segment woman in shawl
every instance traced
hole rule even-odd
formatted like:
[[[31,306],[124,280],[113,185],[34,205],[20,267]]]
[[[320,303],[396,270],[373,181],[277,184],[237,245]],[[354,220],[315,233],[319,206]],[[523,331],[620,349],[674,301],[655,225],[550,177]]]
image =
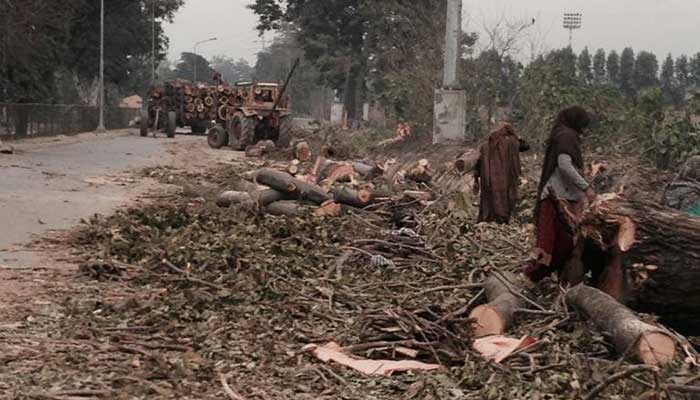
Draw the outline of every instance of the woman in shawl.
[[[581,138],[585,129],[590,125],[591,119],[586,110],[581,107],[575,106],[563,110],[558,114],[547,143],[543,168],[538,190],[537,204],[535,210],[535,216],[537,247],[533,253],[532,258],[525,267],[523,273],[531,282],[536,283],[555,272],[559,272],[571,256],[574,249],[574,235],[571,216],[576,216],[576,210],[582,209],[585,199],[592,201],[596,194],[582,175],[584,164],[581,147]]]
[[[479,147],[480,157],[474,171],[474,188],[476,193],[480,192],[480,210],[478,222],[487,222],[508,223],[518,199],[518,189],[521,172],[520,152],[529,150],[529,145],[516,134],[512,125],[507,123],[491,134],[486,142]]]

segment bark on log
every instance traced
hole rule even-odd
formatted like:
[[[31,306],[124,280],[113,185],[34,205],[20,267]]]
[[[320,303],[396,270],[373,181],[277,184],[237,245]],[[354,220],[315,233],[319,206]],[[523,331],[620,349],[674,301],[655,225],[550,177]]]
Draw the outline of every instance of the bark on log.
[[[308,211],[308,207],[306,207],[296,201],[276,201],[266,206],[264,209],[269,214],[277,216],[299,216],[303,215]]]
[[[597,286],[636,311],[656,314],[662,317],[664,322],[678,329],[700,329],[700,291],[697,286],[700,281],[700,220],[647,200],[627,199],[616,196],[602,196],[585,212],[580,228],[582,233],[592,245],[584,253],[584,263],[593,270],[601,264],[606,265]]]
[[[253,199],[250,194],[246,192],[232,191],[227,191],[222,193],[217,197],[216,204],[220,207],[229,207],[232,205],[245,204],[249,205],[253,205],[254,203]]]
[[[364,179],[370,179],[379,176],[384,172],[380,166],[375,164],[376,165],[370,165],[362,162],[354,161],[350,163],[353,167],[356,172]]]
[[[277,202],[283,200],[290,200],[289,195],[273,189],[266,189],[257,191],[251,194],[252,199],[261,207],[265,207],[272,203]]]
[[[496,275],[491,275],[487,280],[484,287],[485,293],[489,302],[475,308],[470,314],[469,318],[475,321],[475,333],[476,337],[492,335],[502,335],[512,323],[514,318],[515,310],[522,307],[524,302],[520,297],[516,295],[520,290],[517,285],[517,277],[512,274],[504,274],[503,277]]]
[[[566,300],[568,304],[581,310],[591,319],[600,330],[610,336],[617,352],[621,355],[627,355],[648,365],[661,365],[671,362],[675,356],[676,351],[674,338],[663,329],[654,325],[641,321],[633,312],[610,296],[602,291],[586,285],[579,285],[569,290],[566,295]]]
[[[335,202],[352,206],[354,207],[363,208],[371,204],[374,198],[372,192],[366,189],[356,190],[348,188],[338,188],[333,191],[333,195]]]
[[[263,147],[256,145],[251,145],[253,146],[249,146],[245,149],[245,153],[246,157],[252,158],[256,158],[261,157],[264,153],[265,155],[265,150]]]
[[[287,194],[298,200],[307,200],[320,205],[331,198],[325,190],[318,186],[295,178],[286,173],[271,169],[266,168],[259,171],[256,175],[257,182],[279,191]]]
[[[480,157],[480,153],[477,149],[473,149],[461,154],[454,162],[454,166],[456,170],[462,173],[467,173],[472,171],[476,166]]]

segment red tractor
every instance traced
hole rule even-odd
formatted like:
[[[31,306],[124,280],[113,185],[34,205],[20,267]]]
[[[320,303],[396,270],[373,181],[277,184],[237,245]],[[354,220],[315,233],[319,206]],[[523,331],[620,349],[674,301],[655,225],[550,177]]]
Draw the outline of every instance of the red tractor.
[[[218,110],[215,124],[208,130],[208,142],[211,147],[217,149],[225,146],[229,146],[237,150],[242,150],[263,140],[271,140],[280,148],[289,147],[293,125],[293,120],[289,108],[289,99],[284,95],[293,74],[298,65],[298,59],[292,68],[286,81],[282,86],[276,83],[244,82],[237,84],[230,89],[230,95]]]

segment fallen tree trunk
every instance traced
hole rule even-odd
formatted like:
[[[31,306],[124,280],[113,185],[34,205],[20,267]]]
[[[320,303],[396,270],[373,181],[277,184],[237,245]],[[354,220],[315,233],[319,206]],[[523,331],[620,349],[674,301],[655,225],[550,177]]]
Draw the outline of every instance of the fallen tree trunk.
[[[253,205],[254,203],[253,199],[250,194],[246,192],[232,191],[227,191],[222,193],[217,197],[216,204],[220,207],[229,207],[232,205],[244,204]]]
[[[376,165],[370,165],[362,162],[354,161],[350,163],[353,167],[356,172],[364,179],[370,179],[379,176],[384,172],[380,166],[375,164]]]
[[[347,204],[355,207],[362,208],[372,203],[373,196],[371,191],[365,189],[357,190],[352,189],[343,187],[333,190],[333,196],[336,203]]]
[[[636,311],[657,314],[668,324],[680,329],[700,329],[700,291],[697,286],[700,281],[700,219],[691,217],[648,200],[630,199],[610,195],[600,197],[584,214],[580,229],[588,244],[583,256],[586,266],[595,271],[596,263],[606,265],[595,285]]]
[[[475,308],[470,314],[469,318],[475,321],[475,333],[476,337],[492,335],[502,335],[512,323],[514,318],[515,310],[522,307],[524,302],[520,297],[515,294],[521,290],[516,286],[517,279],[515,275],[511,274],[503,274],[503,276],[492,274],[487,280],[484,287],[485,293],[489,302]]]
[[[287,194],[296,199],[301,200],[307,200],[320,205],[331,198],[325,190],[318,186],[295,178],[286,173],[271,169],[266,168],[257,172],[255,179],[258,183],[268,186],[271,188]]]
[[[584,312],[587,317],[591,319],[600,330],[610,336],[618,354],[628,356],[649,365],[662,365],[671,362],[675,356],[676,351],[674,338],[663,329],[654,325],[641,321],[633,312],[610,296],[602,291],[586,285],[579,285],[567,291],[566,300],[568,304]]]
[[[272,189],[266,189],[257,191],[251,194],[252,199],[261,207],[265,207],[270,204],[278,201],[285,200],[290,200],[288,195],[279,191]]]
[[[303,215],[308,211],[308,207],[304,206],[296,201],[283,200],[285,201],[277,201],[268,205],[263,209],[269,214],[277,216],[299,216]]]

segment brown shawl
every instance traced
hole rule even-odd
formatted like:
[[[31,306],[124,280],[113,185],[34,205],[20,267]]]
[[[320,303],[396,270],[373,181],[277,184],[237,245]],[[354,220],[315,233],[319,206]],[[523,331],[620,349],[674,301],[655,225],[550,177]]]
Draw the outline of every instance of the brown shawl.
[[[575,106],[563,110],[559,113],[553,127],[546,145],[544,164],[539,184],[535,210],[535,221],[537,222],[539,211],[539,203],[545,186],[556,169],[559,155],[563,154],[567,154],[571,156],[573,165],[579,170],[583,170],[584,164],[581,146],[581,135],[584,129],[590,125],[591,120],[590,116],[586,110],[579,106]]]
[[[481,181],[475,184],[480,184],[481,194],[479,222],[492,222],[507,223],[510,219],[511,213],[518,199],[519,178],[521,174],[520,153],[522,143],[511,124],[506,124],[490,135],[487,141],[480,146],[480,158],[474,176]]]

